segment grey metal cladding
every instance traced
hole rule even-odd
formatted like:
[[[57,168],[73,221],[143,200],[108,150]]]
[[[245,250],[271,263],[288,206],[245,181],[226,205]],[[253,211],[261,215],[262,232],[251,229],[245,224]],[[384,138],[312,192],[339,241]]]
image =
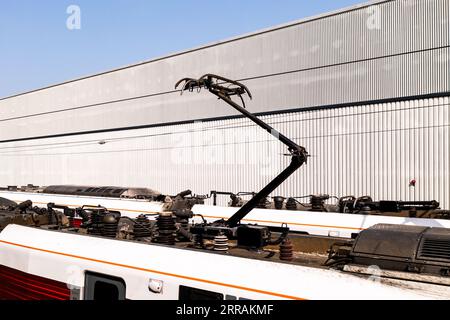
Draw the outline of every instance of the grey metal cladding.
[[[225,120],[99,134],[5,144],[0,145],[0,182],[4,185],[24,185],[31,183],[38,185],[70,184],[115,185],[151,187],[165,194],[177,194],[181,190],[190,189],[199,194],[208,194],[212,189],[223,191],[257,191],[264,187],[273,177],[288,165],[289,158],[281,156],[287,151],[285,147],[261,129],[253,125],[246,119],[229,119]],[[439,200],[443,209],[450,209],[450,179],[449,168],[450,146],[450,97],[426,99],[303,112],[298,112],[263,116],[264,120],[306,148],[312,156],[308,164],[277,190],[274,195],[293,196],[327,193],[338,196],[352,195],[359,196],[369,195],[378,200]],[[412,179],[418,180],[415,188],[409,187]],[[98,145],[101,140],[109,140],[106,145]]]

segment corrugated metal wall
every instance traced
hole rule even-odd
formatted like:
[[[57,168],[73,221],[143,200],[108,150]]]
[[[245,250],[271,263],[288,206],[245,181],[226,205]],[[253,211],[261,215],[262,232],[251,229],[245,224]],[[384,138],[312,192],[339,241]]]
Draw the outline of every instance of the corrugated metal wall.
[[[172,86],[179,78],[213,72],[244,81],[253,91],[255,99],[249,106],[251,112],[268,112],[342,103],[349,107],[269,115],[264,119],[308,149],[312,156],[309,163],[276,192],[282,196],[299,196],[314,193],[327,193],[335,195],[372,195],[375,199],[438,200],[450,210],[449,152],[450,144],[449,98],[357,106],[351,106],[352,102],[450,92],[450,32],[448,0],[396,0],[377,3],[381,21],[379,28],[369,28],[367,23],[374,11],[365,6],[328,16],[324,16],[136,66],[18,96],[0,100],[0,142],[11,139],[131,126],[136,126],[233,115],[232,110],[206,93],[179,96]],[[0,144],[0,185],[40,184],[90,184],[152,187],[166,193],[175,193],[188,188],[201,195],[214,189],[228,191],[257,191],[288,164],[289,158],[282,156],[286,151],[280,144],[243,118],[151,128]],[[411,179],[419,181],[416,188],[408,187]]]
[[[24,183],[57,184],[61,183],[142,186],[152,187],[166,193],[176,193],[188,188],[199,194],[205,194],[212,190],[231,191],[258,191],[289,163],[289,157],[284,157],[285,147],[245,118],[183,125],[50,140],[2,145],[0,149],[0,179],[10,184]],[[317,193],[327,193],[338,196],[351,195],[361,196],[370,194],[374,199],[419,200],[439,200],[445,208],[450,209],[450,179],[449,170],[450,130],[450,98],[431,99],[303,112],[266,116],[262,118],[309,150],[312,156],[308,165],[303,168],[277,191],[276,195],[299,196]],[[418,180],[416,188],[409,188],[409,182],[414,179]],[[103,140],[108,143],[102,145],[97,143]]]

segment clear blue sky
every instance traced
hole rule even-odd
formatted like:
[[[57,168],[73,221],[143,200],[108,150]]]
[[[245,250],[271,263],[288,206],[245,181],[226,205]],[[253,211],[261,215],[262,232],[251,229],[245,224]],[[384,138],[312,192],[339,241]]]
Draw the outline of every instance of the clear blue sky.
[[[0,4],[0,97],[8,96],[91,74],[100,72],[231,37],[363,2],[363,0],[225,0],[221,1],[175,0],[33,0],[3,0]],[[68,5],[77,4],[81,9],[81,30],[67,30],[66,21],[69,16],[66,12]]]

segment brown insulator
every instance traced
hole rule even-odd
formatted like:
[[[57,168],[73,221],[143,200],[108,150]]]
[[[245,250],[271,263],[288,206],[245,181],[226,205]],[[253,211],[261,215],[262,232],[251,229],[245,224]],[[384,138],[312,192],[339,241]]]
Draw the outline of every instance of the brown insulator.
[[[107,214],[103,219],[103,221],[102,236],[110,238],[115,238],[117,237],[118,225],[119,222],[113,214]]]
[[[156,239],[156,242],[163,244],[170,245],[174,245],[175,243],[175,235],[176,227],[174,218],[171,212],[164,212],[166,213],[161,213],[157,219],[157,223],[158,235]]]
[[[289,198],[286,203],[286,209],[292,211],[296,211],[298,209],[296,200],[292,198]]]
[[[325,206],[325,201],[329,199],[330,197],[327,195],[312,195],[310,199],[311,209],[310,211],[318,212],[322,212],[326,211]]]
[[[103,235],[103,215],[102,215],[97,212],[93,212],[90,217],[90,228],[88,229],[88,233],[94,235],[99,236]]]
[[[292,261],[293,259],[293,246],[292,242],[288,239],[285,239],[280,246],[280,260],[287,261]]]
[[[284,197],[278,196],[276,197],[274,197],[274,201],[275,209],[280,210],[284,209],[283,208],[284,203],[285,199]]]
[[[257,208],[263,209],[267,209],[269,205],[269,200],[268,202],[267,198],[263,198],[258,205]]]
[[[220,234],[214,238],[214,251],[221,252],[228,252],[229,248],[228,240],[229,240],[226,235]]]
[[[151,223],[149,219],[144,215],[140,215],[136,220],[134,226],[133,234],[135,239],[149,238],[152,234],[151,229]]]

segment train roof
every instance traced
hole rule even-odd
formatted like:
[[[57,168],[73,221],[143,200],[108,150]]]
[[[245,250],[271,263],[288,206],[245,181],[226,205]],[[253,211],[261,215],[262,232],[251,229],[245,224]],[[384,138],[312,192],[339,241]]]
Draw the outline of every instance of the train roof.
[[[119,198],[152,198],[157,197],[161,195],[161,193],[152,189],[146,188],[131,188],[127,187],[105,186],[89,186],[67,185],[52,185],[44,188],[42,192],[48,194],[74,195],[102,197]]]

